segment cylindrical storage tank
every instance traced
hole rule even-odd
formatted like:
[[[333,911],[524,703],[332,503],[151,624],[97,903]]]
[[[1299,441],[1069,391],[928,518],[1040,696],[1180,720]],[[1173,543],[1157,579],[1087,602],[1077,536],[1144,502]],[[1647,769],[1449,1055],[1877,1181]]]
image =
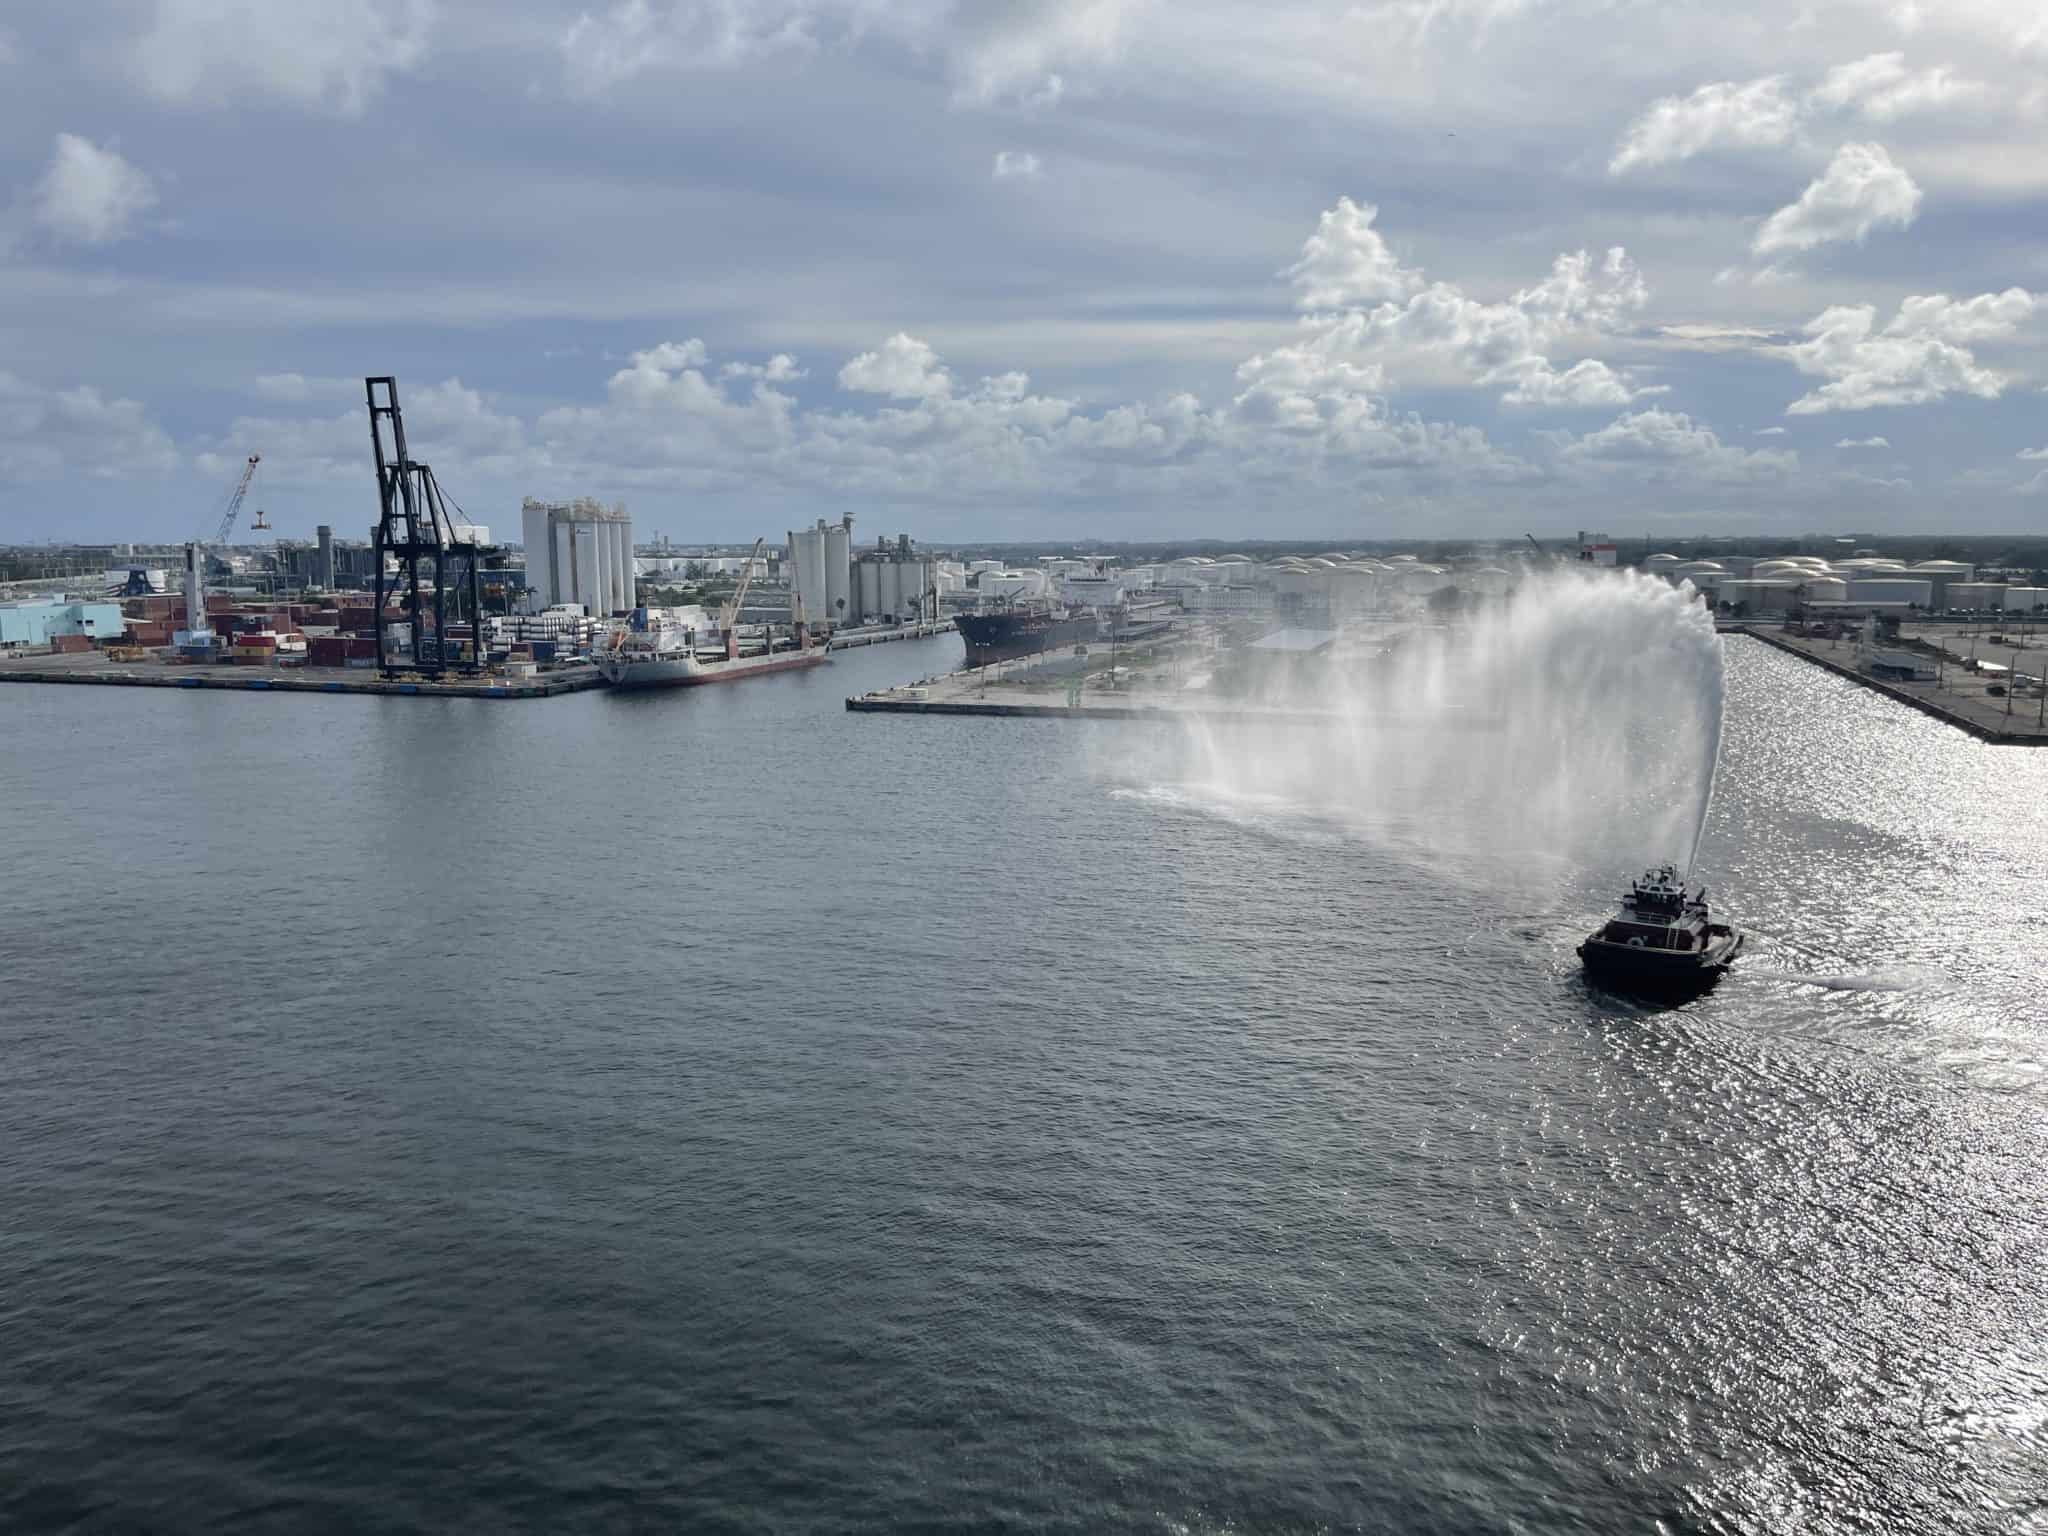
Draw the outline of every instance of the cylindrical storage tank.
[[[552,580],[544,594],[544,605],[576,602],[574,571],[575,548],[574,543],[575,524],[565,519],[555,519],[552,524],[555,551],[552,572]]]
[[[1674,554],[1661,552],[1648,555],[1644,562],[1644,569],[1657,574],[1666,574],[1670,568],[1683,564],[1680,557]]]
[[[588,521],[568,524],[573,544],[572,567],[576,589],[566,600],[583,605],[586,612],[595,615],[605,611],[605,595],[600,585],[601,562],[596,526]]]
[[[854,606],[851,584],[852,575],[851,520],[849,515],[840,524],[826,524],[824,541],[825,587],[828,608],[836,623],[853,623],[858,616],[852,612]]]
[[[626,610],[636,606],[636,592],[634,556],[632,544],[632,524],[622,515],[611,525],[615,542],[614,565],[617,581],[614,592],[614,610]]]
[[[1853,580],[1848,585],[1848,601],[1855,603],[1904,605],[1917,604],[1924,609],[1932,604],[1932,584],[1924,580],[1904,578],[1875,577]]]
[[[876,562],[870,561],[859,561],[855,567],[855,585],[857,592],[858,620],[863,623],[871,621],[881,610],[881,584]]]
[[[1950,584],[1947,591],[1948,607],[1952,611],[2004,610],[2006,584],[1987,582],[1956,582]]]
[[[1806,582],[1806,602],[1843,602],[1848,600],[1849,583],[1840,577],[1814,577]]]
[[[2008,586],[2004,594],[2006,612],[2032,614],[2041,608],[2048,608],[2048,588]]]
[[[616,589],[616,574],[614,570],[615,548],[609,523],[598,520],[591,520],[579,524],[579,536],[587,530],[594,553],[594,574],[589,602],[591,614],[601,617],[611,613],[613,596]]]
[[[1790,577],[1800,577],[1810,573],[1807,568],[1798,563],[1786,560],[1772,560],[1757,563],[1748,574],[1754,580],[1769,580]]]

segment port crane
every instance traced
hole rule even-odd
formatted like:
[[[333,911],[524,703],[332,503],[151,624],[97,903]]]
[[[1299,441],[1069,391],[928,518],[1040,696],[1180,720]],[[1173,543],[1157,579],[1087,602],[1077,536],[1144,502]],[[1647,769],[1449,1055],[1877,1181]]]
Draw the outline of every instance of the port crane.
[[[752,578],[754,567],[766,539],[758,537],[752,550],[746,560],[735,593],[720,613],[720,626],[724,634],[727,660],[737,660],[738,654],[737,619]]]
[[[476,672],[485,652],[478,562],[484,554],[471,524],[465,537],[457,531],[431,466],[410,458],[394,376],[371,376],[364,379],[380,498],[380,515],[374,538],[374,595],[378,668],[389,679],[401,670],[389,647],[384,613],[387,596],[403,596],[412,637],[412,669],[438,678],[447,668],[449,575],[451,562],[456,566],[458,603],[465,589],[473,627],[471,651],[461,670]],[[421,598],[422,562],[429,564],[433,640],[427,641]],[[399,584],[394,590],[384,567],[388,555],[398,566]]]
[[[211,541],[196,538],[184,545],[183,582],[186,605],[185,632],[187,644],[208,645],[212,644],[212,633],[206,619],[205,584],[207,550],[226,546],[261,460],[260,454],[250,454],[229,496]]]

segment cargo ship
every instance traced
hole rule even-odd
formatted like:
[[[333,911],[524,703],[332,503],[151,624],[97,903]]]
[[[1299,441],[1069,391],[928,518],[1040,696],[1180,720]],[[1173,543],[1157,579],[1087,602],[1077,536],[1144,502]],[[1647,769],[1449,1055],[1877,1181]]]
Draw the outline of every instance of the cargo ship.
[[[599,644],[591,659],[606,682],[621,689],[694,686],[822,665],[830,660],[828,649],[812,643],[806,632],[780,636],[765,626],[759,635],[743,642],[737,627],[715,628],[701,610],[640,610]]]
[[[953,621],[965,640],[967,665],[978,666],[1057,650],[1065,646],[1090,643],[1100,636],[1101,622],[1093,610],[1068,608],[1043,598],[958,614]]]

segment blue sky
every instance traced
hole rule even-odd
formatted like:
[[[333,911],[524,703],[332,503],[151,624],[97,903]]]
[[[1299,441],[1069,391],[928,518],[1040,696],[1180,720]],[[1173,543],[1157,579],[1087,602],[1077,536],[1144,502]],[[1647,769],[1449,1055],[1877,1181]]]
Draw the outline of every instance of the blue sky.
[[[0,14],[0,538],[180,538],[204,526],[248,452],[265,458],[256,494],[282,533],[363,528],[375,510],[361,376],[398,375],[415,448],[475,518],[512,532],[521,494],[625,499],[642,535],[732,539],[851,509],[866,529],[964,538],[1399,537],[1606,528],[1641,533],[2039,529],[2048,489],[2048,6],[2027,2],[1650,5],[1619,0],[1179,0],[596,0],[63,0]]]

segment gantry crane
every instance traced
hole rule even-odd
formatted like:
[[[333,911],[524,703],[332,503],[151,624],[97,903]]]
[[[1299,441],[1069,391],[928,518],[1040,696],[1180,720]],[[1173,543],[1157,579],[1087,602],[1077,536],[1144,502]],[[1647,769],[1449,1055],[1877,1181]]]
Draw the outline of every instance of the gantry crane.
[[[464,585],[456,589],[458,600],[466,589],[472,629],[472,648],[461,670],[474,672],[482,665],[486,651],[478,565],[484,553],[471,526],[467,540],[458,535],[432,468],[409,457],[394,376],[374,376],[364,379],[380,498],[380,517],[375,530],[373,561],[378,666],[385,678],[395,677],[400,669],[388,647],[385,602],[391,590],[385,570],[385,556],[395,557],[412,635],[413,668],[434,677],[446,670],[448,658],[448,564],[454,558]],[[431,561],[432,641],[427,641],[420,594],[422,560]]]

